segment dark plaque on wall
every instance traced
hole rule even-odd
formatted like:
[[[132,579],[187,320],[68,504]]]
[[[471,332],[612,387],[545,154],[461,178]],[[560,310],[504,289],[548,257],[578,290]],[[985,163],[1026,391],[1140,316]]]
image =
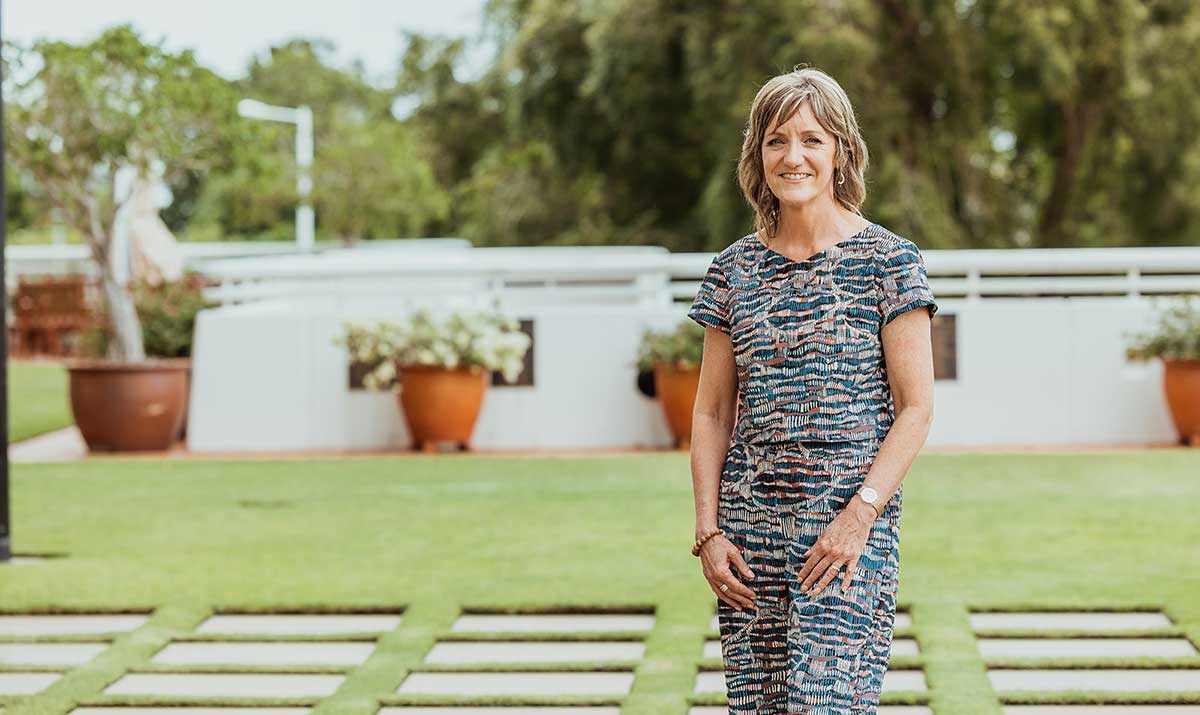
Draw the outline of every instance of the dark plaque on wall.
[[[957,380],[956,319],[956,314],[944,314],[940,313],[932,318],[932,343],[935,380]]]

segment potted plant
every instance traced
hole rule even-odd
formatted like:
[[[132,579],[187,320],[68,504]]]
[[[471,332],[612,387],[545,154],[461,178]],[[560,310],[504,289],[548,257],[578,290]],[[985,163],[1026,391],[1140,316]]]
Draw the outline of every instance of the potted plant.
[[[180,185],[186,176],[197,176],[229,156],[234,134],[245,129],[236,114],[237,96],[232,85],[198,64],[191,52],[169,53],[159,45],[146,45],[128,25],[109,29],[92,42],[78,46],[46,39],[27,48],[13,47],[5,56],[7,140],[14,171],[20,172],[36,190],[37,197],[84,236],[102,289],[111,336],[103,358],[68,361],[73,409],[77,416],[98,408],[107,425],[104,438],[88,442],[92,449],[153,449],[160,444],[180,392],[186,393],[188,361],[148,357],[132,294],[115,260],[117,217],[131,196],[118,190],[118,176],[147,177],[158,173],[168,185]],[[86,407],[76,400],[100,401],[101,407]],[[156,428],[143,434],[142,428],[151,422]]]
[[[161,396],[155,404],[161,407],[115,420],[113,410],[137,406],[139,401],[111,403],[109,399],[113,384],[102,379],[106,372],[96,368],[72,373],[71,395],[76,424],[91,450],[165,449],[185,433],[190,383],[190,360],[196,315],[202,310],[217,305],[204,297],[203,290],[210,282],[201,274],[189,270],[181,280],[154,283],[144,280],[131,281],[129,285],[142,331],[145,354],[163,364],[184,367],[182,371],[172,369],[167,377],[160,381]],[[87,328],[80,333],[79,350],[82,357],[95,359],[107,354],[113,337],[111,329],[101,321],[100,325]],[[87,374],[91,379],[79,379],[76,374]]]
[[[404,323],[379,321],[372,324],[347,321],[343,323],[345,334],[335,339],[335,344],[346,346],[351,359],[363,372],[363,386],[370,390],[390,390],[396,393],[411,436],[413,450],[435,452],[439,443],[450,442],[470,451],[470,441],[493,370],[499,370],[507,382],[513,383],[521,372],[524,357],[531,343],[529,336],[520,330],[517,321],[494,312],[454,312],[439,320],[426,308],[417,309]]]
[[[1200,307],[1194,304],[1195,295],[1187,295],[1181,304],[1162,313],[1157,328],[1135,336],[1125,351],[1129,359],[1143,361],[1159,357],[1164,363],[1164,392],[1181,443],[1200,448]]]
[[[665,332],[644,331],[639,348],[638,369],[643,370],[653,370],[656,392],[667,422],[673,434],[676,448],[689,450],[692,425],[692,416],[699,379],[705,331],[704,327],[688,319],[683,319],[674,330]]]

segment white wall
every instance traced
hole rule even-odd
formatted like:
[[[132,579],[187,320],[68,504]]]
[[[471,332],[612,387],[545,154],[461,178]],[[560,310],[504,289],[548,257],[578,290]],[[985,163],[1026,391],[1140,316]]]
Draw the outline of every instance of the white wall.
[[[935,416],[929,446],[1045,445],[1072,443],[1170,443],[1176,439],[1162,392],[1160,363],[1127,363],[1122,333],[1143,330],[1154,306],[1143,300],[1075,297],[995,300],[939,299],[940,315],[957,315],[957,379],[935,382]],[[270,301],[204,311],[197,322],[188,431],[188,448],[199,451],[366,449],[404,448],[409,439],[393,395],[347,389],[346,351],[330,342],[340,333],[342,319],[398,319],[396,307],[349,315],[328,309]],[[479,449],[560,449],[666,447],[671,440],[657,403],[636,390],[636,346],[645,327],[666,328],[685,316],[685,304],[666,308],[564,305],[521,308],[512,315],[535,320],[535,387],[503,386],[489,388],[472,444]]]
[[[408,434],[394,395],[347,389],[347,351],[331,342],[342,331],[342,319],[368,320],[371,314],[345,315],[326,310],[293,311],[286,303],[271,302],[203,311],[198,318],[193,354],[193,377],[187,435],[189,449],[199,451],[289,450],[398,448],[408,445]],[[670,437],[657,402],[642,395],[636,388],[636,353],[643,326],[668,327],[678,318],[672,311],[649,317],[629,307],[547,306],[513,312],[513,316],[535,320],[534,369],[536,386],[490,386],[473,439],[473,446],[482,449],[666,447]],[[382,311],[373,315],[378,319],[396,319],[400,313]]]
[[[1123,333],[1141,332],[1151,318],[1151,304],[1120,298],[1081,298],[1076,297],[987,301],[938,301],[943,313],[957,314],[957,379],[935,381],[935,418],[928,443],[932,446],[954,446],[1086,443],[1131,443],[1172,442],[1176,437],[1163,394],[1161,362],[1139,363],[1125,360]]]

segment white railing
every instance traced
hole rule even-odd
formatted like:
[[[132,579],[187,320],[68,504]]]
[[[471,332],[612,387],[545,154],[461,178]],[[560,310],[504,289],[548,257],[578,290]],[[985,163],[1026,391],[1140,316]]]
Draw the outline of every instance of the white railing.
[[[671,253],[659,246],[596,246],[473,248],[462,238],[430,238],[362,242],[353,246],[319,245],[316,254],[298,254],[292,242],[180,243],[187,264],[219,282],[206,295],[222,305],[282,298],[402,297],[454,297],[534,303],[579,302],[660,305],[692,300],[714,253]],[[1114,248],[923,250],[933,292],[938,298],[976,300],[996,298],[1110,296],[1138,299],[1143,296],[1200,293],[1200,247],[1124,247]],[[79,244],[6,247],[10,288],[19,274],[77,272],[94,275],[87,248]]]
[[[1111,248],[922,250],[932,290],[938,298],[977,300],[988,298],[1109,296],[1123,296],[1134,300],[1145,295],[1169,295],[1200,292],[1200,247],[1119,247]],[[671,294],[675,300],[691,300],[713,255],[709,253],[689,253],[673,255]]]
[[[297,255],[268,259],[234,259],[207,263],[202,271],[220,284],[206,291],[206,297],[225,305],[273,298],[330,299],[374,297],[490,301],[493,297],[505,302],[569,302],[669,304],[669,252],[658,246],[615,247],[591,246],[587,247],[537,247],[479,248],[466,251],[421,251],[402,248],[391,251],[349,251],[315,255]]]
[[[97,278],[98,273],[92,259],[90,249],[84,244],[72,243],[68,244],[11,244],[5,246],[6,276],[8,285],[15,285],[17,276],[29,275],[78,273]],[[186,266],[198,269],[208,262],[224,259],[291,255],[297,252],[297,245],[291,241],[251,241],[223,242],[182,242],[178,244]],[[452,238],[416,238],[379,240],[356,244],[348,250],[339,243],[319,242],[316,249],[322,253],[350,250],[361,251],[393,249],[397,246],[420,246],[426,248],[457,249],[470,248],[470,243],[464,239]]]

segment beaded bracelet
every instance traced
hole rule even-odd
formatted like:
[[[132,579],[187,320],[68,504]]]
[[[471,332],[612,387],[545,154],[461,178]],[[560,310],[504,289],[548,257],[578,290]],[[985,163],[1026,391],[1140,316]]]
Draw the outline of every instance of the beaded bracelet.
[[[698,557],[702,546],[707,540],[714,536],[724,534],[723,530],[717,529],[697,539],[691,550],[692,555]]]

